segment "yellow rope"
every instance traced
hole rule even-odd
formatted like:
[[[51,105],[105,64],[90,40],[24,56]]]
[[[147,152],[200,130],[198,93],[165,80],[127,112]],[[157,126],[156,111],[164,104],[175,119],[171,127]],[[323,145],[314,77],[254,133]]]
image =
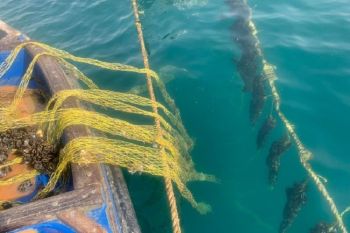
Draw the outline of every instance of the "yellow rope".
[[[24,160],[20,157],[16,157],[15,159],[8,161],[5,163],[0,165],[0,169],[2,169],[8,166],[11,166],[17,164],[21,164],[23,161]]]
[[[306,149],[296,132],[293,126],[289,121],[284,114],[280,109],[281,99],[276,87],[275,82],[277,75],[275,74],[274,67],[268,63],[264,57],[260,44],[259,38],[257,36],[257,30],[255,25],[252,19],[252,11],[248,5],[247,0],[243,0],[249,10],[249,18],[248,27],[250,28],[252,36],[253,36],[256,42],[255,46],[257,51],[262,59],[263,67],[263,71],[268,80],[269,87],[270,87],[274,103],[275,110],[291,136],[297,147],[298,153],[300,158],[300,162],[311,178],[317,187],[319,191],[327,202],[335,218],[340,229],[343,233],[347,233],[347,230],[345,226],[341,216],[333,199],[332,199],[325,186],[322,182],[319,175],[314,171],[308,161],[312,158],[312,153]]]
[[[169,202],[172,223],[173,233],[181,233],[180,219],[177,208],[176,200],[171,179],[165,177],[165,184],[167,197]],[[132,0],[133,10],[135,19],[135,23],[141,48],[143,58],[144,66],[147,70],[150,70],[150,66],[146,49],[144,39],[141,22],[139,17],[137,0]],[[156,98],[154,92],[150,73],[146,71],[147,86],[150,97],[152,104],[153,111],[156,115],[155,122],[158,133],[158,137],[162,139],[162,130],[159,117],[158,110],[156,102]],[[161,152],[161,156],[166,156],[162,147]],[[168,169],[169,171],[169,166]]]
[[[0,180],[0,186],[2,186],[11,185],[11,184],[23,182],[29,179],[31,179],[35,177],[41,173],[37,172],[39,171],[33,170],[32,171],[24,173],[25,174],[20,174],[16,176],[3,180]]]

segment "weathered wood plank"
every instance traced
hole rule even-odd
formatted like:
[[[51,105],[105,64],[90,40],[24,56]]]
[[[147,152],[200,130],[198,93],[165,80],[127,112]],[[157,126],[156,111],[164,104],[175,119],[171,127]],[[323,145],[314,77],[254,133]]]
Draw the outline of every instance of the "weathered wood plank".
[[[5,211],[0,211],[0,232],[4,232],[25,226],[35,224],[46,220],[55,219],[57,214],[67,209],[76,207],[93,208],[98,207],[102,205],[101,191],[100,186],[96,185],[89,185],[84,188],[65,193],[60,195],[54,196],[11,208]]]
[[[24,35],[23,35],[18,31],[12,28],[2,21],[0,19],[0,51],[5,50],[11,50],[19,44],[23,39],[27,39],[28,38]],[[20,36],[22,35],[23,37],[21,38]]]
[[[51,96],[61,90],[79,88],[79,84],[71,78],[66,76],[64,72],[59,66],[56,60],[52,57],[44,56],[38,62],[36,71],[40,77],[46,77],[45,82]],[[100,184],[104,182],[101,172],[100,166],[95,164],[85,165],[72,164],[71,168],[73,176],[73,184],[75,189],[78,189],[88,184],[95,183]],[[69,127],[69,128],[65,130],[64,135],[64,141],[68,141],[77,137],[83,136],[87,136],[92,134],[88,128],[80,126]],[[113,209],[108,209],[108,216],[112,225],[112,229],[114,229],[114,232],[118,232],[118,223],[116,223],[114,219],[116,214],[119,214],[113,212]],[[70,99],[64,103],[63,107],[83,107],[78,101],[74,99]],[[40,51],[40,49],[30,47],[29,52],[34,55]]]
[[[66,75],[64,71],[61,68],[58,62],[54,58],[47,56],[42,56],[38,61],[36,68],[36,76],[40,77],[44,80],[50,94],[53,95],[58,92],[62,90],[79,88],[79,84],[72,78]],[[99,183],[102,178],[99,169],[96,165],[79,165],[73,164],[72,166],[73,180],[74,188],[83,188],[86,184]],[[90,135],[91,134],[90,130],[85,127],[80,127],[69,127],[64,134],[66,142],[77,137]],[[83,107],[78,101],[73,99],[74,100],[67,100],[63,107]],[[41,50],[33,47],[28,48],[29,53],[33,56]]]
[[[134,233],[140,233],[141,231],[139,227],[131,200],[121,170],[117,166],[101,165],[79,165],[73,164],[72,169],[74,179],[73,182],[75,188],[80,188],[87,184],[96,182],[103,185],[105,192],[103,193],[104,199],[107,203],[107,207],[108,215],[112,229],[116,232],[125,233],[133,232]],[[37,62],[42,74],[39,76],[48,77],[54,77],[47,80],[50,93],[55,93],[61,90],[79,88],[79,85],[76,80],[66,76],[66,75],[54,58],[45,56]],[[76,137],[90,135],[97,135],[86,127],[76,126],[74,127],[70,127],[65,131],[66,141]],[[74,107],[89,108],[89,106],[83,105],[78,101],[73,99],[68,101],[67,100],[63,107]],[[30,53],[34,54],[40,52],[37,49],[29,48]]]
[[[107,233],[106,229],[105,229],[100,225],[94,221],[94,220],[87,216],[84,210],[80,210],[76,208],[70,208],[70,209],[60,212],[57,216],[59,220],[73,228],[77,233]]]
[[[128,190],[121,169],[115,166],[102,165],[102,169],[104,169],[107,182],[105,182],[102,184],[109,187],[105,187],[105,190],[109,190],[109,194],[105,199],[110,209],[112,205],[122,218],[120,218],[119,223],[121,227],[123,232],[141,233],[136,217],[135,218],[136,214],[133,207]]]

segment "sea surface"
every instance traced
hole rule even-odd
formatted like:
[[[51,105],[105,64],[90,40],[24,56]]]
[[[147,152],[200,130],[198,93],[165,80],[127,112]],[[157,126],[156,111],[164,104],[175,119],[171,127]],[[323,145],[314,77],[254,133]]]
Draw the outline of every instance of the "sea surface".
[[[201,215],[177,194],[183,233],[277,233],[286,199],[286,188],[305,178],[306,174],[301,166],[295,145],[282,156],[280,172],[277,184],[273,189],[268,185],[266,159],[271,142],[278,137],[274,134],[260,151],[256,149],[256,135],[262,120],[252,124],[249,119],[250,95],[242,91],[243,83],[237,71],[236,62],[241,53],[234,38],[234,23],[239,13],[231,8],[230,4],[241,0],[140,0],[140,11],[151,67],[160,74],[180,110],[184,123],[195,143],[191,154],[198,170],[215,175],[220,182],[214,183],[191,183],[190,188],[197,200],[211,204],[212,210],[208,215]],[[311,163],[316,172],[328,180],[326,186],[341,212],[350,204],[350,5],[348,0],[268,1],[249,0],[261,47],[268,62],[275,66],[277,76],[276,85],[282,99],[281,109],[294,126],[303,143],[314,154]],[[142,60],[130,0],[0,0],[0,18],[35,39],[78,55],[142,67]],[[162,179],[139,175],[126,175],[127,181],[140,224],[144,233],[167,233],[171,230]],[[329,208],[313,184],[309,182],[307,202],[288,232],[293,233],[307,233],[319,221],[334,222]],[[137,81],[125,81],[129,74],[115,74],[86,67],[81,68],[102,87],[117,90],[126,89]],[[350,231],[350,216],[344,215],[344,220]]]

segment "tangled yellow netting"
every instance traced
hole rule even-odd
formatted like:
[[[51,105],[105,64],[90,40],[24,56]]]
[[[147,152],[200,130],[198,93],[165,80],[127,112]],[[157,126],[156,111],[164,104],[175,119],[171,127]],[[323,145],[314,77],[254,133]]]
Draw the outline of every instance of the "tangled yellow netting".
[[[322,181],[324,181],[323,177],[317,174],[310,165],[309,161],[312,157],[312,153],[306,149],[295,130],[293,126],[287,118],[280,108],[281,104],[281,99],[276,87],[275,82],[277,77],[274,66],[268,63],[264,56],[263,52],[260,46],[260,41],[257,36],[258,32],[254,23],[252,20],[252,13],[251,9],[248,4],[247,0],[242,0],[245,5],[249,11],[248,26],[251,35],[254,39],[255,43],[255,48],[262,60],[264,76],[267,77],[269,87],[271,91],[274,104],[274,108],[280,119],[286,128],[291,137],[296,145],[299,154],[300,162],[316,186],[318,190],[326,201],[327,202],[339,228],[343,233],[347,233],[347,230],[344,224],[342,217],[343,214],[340,213],[334,201],[328,191],[325,185]]]
[[[11,129],[33,126],[39,127],[48,141],[54,144],[58,145],[65,129],[75,125],[82,125],[101,133],[107,136],[95,136],[77,137],[68,142],[60,152],[58,167],[51,176],[49,182],[38,196],[42,197],[54,189],[59,179],[69,163],[87,164],[92,163],[102,163],[121,166],[132,172],[148,173],[152,175],[164,177],[174,183],[184,198],[188,200],[192,206],[202,213],[208,212],[209,208],[205,203],[197,203],[186,185],[189,181],[215,181],[214,177],[198,172],[194,169],[194,165],[188,153],[192,146],[192,142],[186,131],[177,109],[158,76],[155,72],[149,69],[142,69],[117,63],[109,63],[87,58],[77,57],[66,52],[41,43],[28,41],[16,47],[0,67],[0,78],[8,71],[21,49],[27,46],[41,50],[33,58],[20,82],[13,101],[9,106],[0,108],[0,132]],[[84,83],[89,89],[62,90],[49,99],[46,107],[43,111],[31,114],[25,117],[17,117],[14,112],[28,87],[36,62],[43,56],[50,56],[56,58],[62,65],[65,70]],[[147,74],[155,80],[163,99],[171,110],[169,110],[163,105],[151,99],[131,94],[98,89],[96,84],[86,76],[67,60],[91,65],[110,70]],[[98,112],[90,109],[64,107],[65,100],[74,98],[103,110],[105,113]],[[28,173],[18,175],[9,179],[0,181],[0,185],[6,185],[23,181],[36,176],[39,172],[33,171]],[[22,161],[18,158],[1,166],[7,166],[19,163]],[[137,116],[137,120],[131,121],[128,116]],[[160,123],[155,125],[154,121]]]

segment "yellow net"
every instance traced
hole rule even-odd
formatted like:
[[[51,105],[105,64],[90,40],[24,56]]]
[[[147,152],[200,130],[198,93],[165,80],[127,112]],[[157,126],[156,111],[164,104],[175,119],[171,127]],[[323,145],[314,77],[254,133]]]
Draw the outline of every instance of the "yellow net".
[[[68,53],[37,42],[25,42],[14,49],[0,68],[0,78],[9,70],[20,50],[27,46],[40,50],[33,58],[20,82],[13,101],[10,106],[0,108],[0,132],[13,129],[31,126],[39,127],[48,142],[58,145],[65,129],[72,126],[81,125],[102,133],[107,136],[98,136],[77,137],[68,142],[60,152],[58,166],[52,174],[46,187],[39,193],[38,197],[43,197],[53,190],[69,163],[87,164],[92,163],[102,163],[121,166],[133,172],[145,173],[164,177],[174,183],[182,195],[201,213],[206,213],[210,207],[202,203],[197,203],[186,185],[191,181],[215,181],[214,177],[195,171],[193,163],[188,153],[192,146],[192,142],[184,127],[178,111],[156,72],[148,69],[142,69],[117,63],[109,63],[87,58],[77,57]],[[57,93],[49,99],[46,108],[42,111],[34,113],[24,117],[15,116],[15,110],[23,97],[33,73],[36,62],[43,56],[49,56],[57,58],[67,72],[83,82],[89,89],[64,90]],[[98,89],[94,82],[66,60],[88,64],[109,70],[148,74],[155,80],[166,104],[171,107],[171,111],[161,104],[151,99],[131,94]],[[66,108],[64,104],[70,97],[103,109],[105,113],[98,112],[94,110],[82,108]],[[4,180],[0,180],[0,185],[6,185],[26,180],[34,177],[39,173],[35,170]],[[135,115],[139,117],[138,122],[131,122],[128,115]],[[6,166],[21,162],[20,158],[9,162]],[[112,111],[116,116],[112,116],[107,111]],[[127,113],[120,117],[118,113]],[[155,121],[159,121],[159,125],[154,125]]]
[[[165,180],[165,187],[170,209],[172,224],[172,228],[174,233],[181,233],[180,220],[177,207],[176,200],[171,179],[165,177],[164,182]],[[144,66],[148,70],[150,70],[148,55],[145,44],[141,22],[139,17],[138,0],[131,0],[132,4],[135,23],[136,28],[140,45]],[[158,136],[161,138],[163,137],[160,119],[157,117],[158,113],[158,109],[156,105],[156,98],[154,92],[153,83],[151,77],[153,75],[149,72],[146,73],[147,88],[152,104],[153,111],[156,115],[155,121],[155,125],[157,129]],[[165,87],[160,84],[160,89],[168,104],[173,107],[174,110],[179,118],[179,115],[173,102],[171,98],[166,94]],[[162,148],[162,154],[164,157],[164,152]],[[170,171],[171,167],[168,167],[167,170]]]
[[[152,102],[148,99],[143,97],[125,93],[115,92],[105,90],[93,89],[87,90],[77,89],[75,90],[65,90],[61,91],[52,97],[48,104],[48,108],[50,106],[54,113],[60,108],[65,100],[72,97],[78,98],[79,100],[87,102],[95,105],[99,105],[119,111],[128,113],[141,115],[145,117],[155,118],[157,116],[151,110]],[[176,134],[178,139],[182,142],[180,145],[186,147],[184,148],[190,149],[192,145],[192,142],[185,129],[180,119],[174,115],[166,108],[162,104],[157,103],[157,107],[161,110],[167,120],[166,120],[160,115],[159,118],[163,128],[167,131]],[[170,124],[174,125],[176,129],[173,128]]]

